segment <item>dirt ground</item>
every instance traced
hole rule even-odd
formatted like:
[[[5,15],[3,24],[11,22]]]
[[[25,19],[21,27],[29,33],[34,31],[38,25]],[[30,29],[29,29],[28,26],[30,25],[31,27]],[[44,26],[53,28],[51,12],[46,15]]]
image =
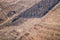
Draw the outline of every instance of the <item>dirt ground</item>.
[[[20,18],[18,20],[13,23],[12,23],[8,25],[5,25],[0,27],[0,40],[60,40],[60,2],[58,3],[51,10],[49,10],[49,12],[47,12],[47,14],[40,18],[39,17],[32,17],[32,18],[29,17],[29,18]],[[34,4],[37,4],[39,1],[41,1],[41,0],[38,0],[36,1],[36,0],[32,0],[31,2],[30,0],[22,0],[20,3],[19,0],[16,1],[16,2],[13,0],[10,1],[9,0],[6,0],[5,3],[8,3],[8,4],[4,4],[2,2],[4,2],[4,0],[1,0],[0,3],[2,3],[2,5],[3,6],[2,9],[4,10],[1,12],[0,13],[3,13],[3,14],[0,15],[3,15],[3,16],[0,16],[0,18],[3,18],[4,19],[5,18],[5,20],[10,19],[10,18],[13,19],[14,17],[13,18],[12,17],[7,17],[7,18],[5,18],[6,17],[6,13],[8,13],[10,10],[15,10],[17,12],[17,14],[20,13],[21,11],[18,11],[18,9],[20,10],[19,8],[21,8],[20,6],[22,6],[23,5],[24,6],[24,9],[22,9],[22,12],[23,12],[23,10],[29,9],[31,6],[33,6]],[[15,4],[15,3],[18,2],[18,4]],[[3,25],[3,22],[6,22],[4,21],[2,22]],[[5,12],[5,15],[4,15],[4,12]],[[26,3],[24,4],[24,2]],[[29,2],[29,4],[27,4]],[[13,4],[13,6],[11,6]],[[10,22],[9,20],[8,22]],[[29,1],[27,2],[27,1]],[[21,3],[21,2],[23,2]],[[6,6],[6,5],[8,5]],[[16,5],[14,6],[14,5]],[[40,12],[42,12],[40,11]],[[15,16],[13,15],[13,16]],[[3,16],[5,16],[3,17]],[[13,3],[14,3],[14,4]],[[0,8],[1,8],[1,7]],[[9,9],[10,8],[10,9]],[[0,24],[1,24],[1,23]]]

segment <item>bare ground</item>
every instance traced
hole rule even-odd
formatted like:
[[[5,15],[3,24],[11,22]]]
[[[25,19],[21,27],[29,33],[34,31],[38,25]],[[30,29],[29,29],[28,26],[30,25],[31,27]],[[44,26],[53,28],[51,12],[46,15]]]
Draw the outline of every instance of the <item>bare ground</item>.
[[[47,13],[44,17],[40,18],[30,18],[26,21],[27,20],[23,20],[27,22],[22,23],[22,24],[19,22],[18,21],[18,25],[12,26],[7,26],[1,29],[0,30],[0,40],[60,40],[60,3],[58,3],[54,8]],[[27,19],[26,17],[25,19]],[[17,20],[19,21],[21,20]]]

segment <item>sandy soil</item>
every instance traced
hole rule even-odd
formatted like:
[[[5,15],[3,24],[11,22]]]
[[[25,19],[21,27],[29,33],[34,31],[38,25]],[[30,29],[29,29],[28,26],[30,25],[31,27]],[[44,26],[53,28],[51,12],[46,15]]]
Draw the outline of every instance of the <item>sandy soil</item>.
[[[44,16],[42,18],[24,18],[24,20],[21,18],[19,20],[17,20],[18,22],[15,22],[16,24],[13,23],[10,24],[10,25],[7,25],[7,26],[2,26],[2,27],[0,27],[0,40],[60,40],[60,3],[56,4],[55,7],[54,7]],[[4,12],[5,10],[8,10],[9,8],[5,9]],[[18,10],[18,9],[13,9],[13,10]],[[37,4],[39,0],[37,0]],[[14,7],[11,7],[11,8],[14,8]],[[35,0],[33,0],[35,2]],[[29,0],[30,3],[30,0]],[[12,10],[12,9],[9,9]],[[32,2],[34,4],[34,3]],[[1,1],[2,2],[2,1]],[[28,6],[27,7],[28,7]],[[12,25],[11,24],[12,24]],[[18,24],[18,25],[17,25]]]

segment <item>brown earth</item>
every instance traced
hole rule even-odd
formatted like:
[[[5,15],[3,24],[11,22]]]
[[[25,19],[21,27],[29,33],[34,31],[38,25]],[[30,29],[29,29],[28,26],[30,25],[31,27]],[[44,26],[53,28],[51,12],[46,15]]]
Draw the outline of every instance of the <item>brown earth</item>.
[[[45,15],[44,17],[41,18],[31,18],[27,20],[27,21],[20,25],[19,22],[17,26],[4,26],[4,28],[0,29],[0,40],[60,40],[60,3],[57,4],[53,9],[48,12],[47,15]],[[8,9],[5,9],[5,10],[8,10]],[[4,1],[2,0],[1,2]],[[14,8],[14,7],[13,7]],[[14,9],[15,10],[15,9]],[[17,9],[16,10],[17,10]]]

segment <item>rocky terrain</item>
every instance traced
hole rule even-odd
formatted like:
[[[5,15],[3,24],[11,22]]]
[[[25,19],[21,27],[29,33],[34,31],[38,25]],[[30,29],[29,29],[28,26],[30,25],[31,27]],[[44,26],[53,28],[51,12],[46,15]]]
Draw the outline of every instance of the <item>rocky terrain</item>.
[[[21,0],[23,1],[17,0],[18,1],[14,0],[10,0],[12,1],[8,0],[4,1],[5,0],[1,0],[0,3],[0,8],[3,10],[0,10],[0,40],[60,40],[60,4],[59,0],[31,0],[33,1],[29,0]],[[3,21],[1,20],[4,19]]]

